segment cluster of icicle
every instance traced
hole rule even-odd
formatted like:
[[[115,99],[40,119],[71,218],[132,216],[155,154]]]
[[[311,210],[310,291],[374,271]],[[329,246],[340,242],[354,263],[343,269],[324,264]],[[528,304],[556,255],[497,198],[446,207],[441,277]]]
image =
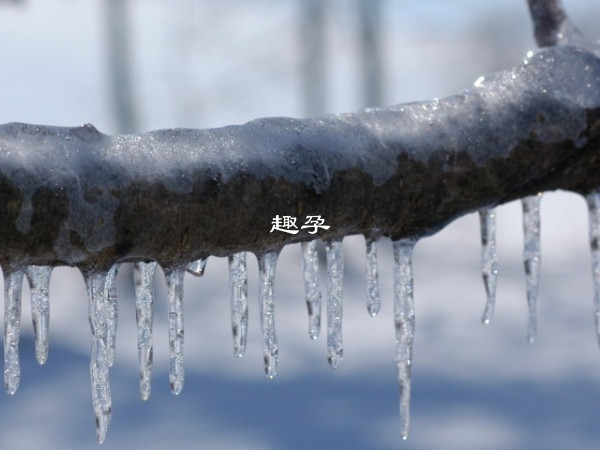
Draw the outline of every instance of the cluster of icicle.
[[[83,274],[87,285],[89,318],[92,335],[90,372],[98,442],[104,442],[110,421],[112,406],[108,371],[114,361],[117,320],[117,303],[116,280],[118,268],[117,264],[106,273],[91,272]],[[21,304],[21,291],[24,274],[30,284],[36,358],[43,365],[48,356],[49,286],[52,266],[30,266],[5,273],[4,379],[6,392],[13,395],[19,386],[20,372],[18,352]],[[393,241],[394,267],[394,300],[393,304],[396,346],[396,360],[400,399],[401,437],[408,437],[412,351],[415,329],[415,312],[413,296],[412,255],[417,238],[405,238]],[[140,397],[147,401],[151,392],[151,378],[153,355],[152,330],[154,302],[153,283],[157,262],[135,262],[134,269],[140,374]],[[169,378],[172,392],[176,395],[181,392],[184,382],[183,355],[183,280],[185,271],[200,277],[205,271],[206,258],[182,266],[164,269],[168,289],[170,361]],[[326,302],[328,362],[332,368],[338,367],[343,358],[342,321],[343,315],[342,286],[344,263],[341,238],[325,242],[327,266],[327,298]],[[531,343],[535,340],[537,326],[536,311],[540,263],[540,194],[523,198],[524,258],[529,314],[527,338]],[[258,257],[260,278],[259,300],[265,372],[270,379],[277,374],[278,346],[275,325],[274,282],[278,252],[268,252]],[[246,252],[229,255],[231,318],[234,355],[241,357],[246,349],[248,322]],[[498,271],[495,238],[495,213],[493,209],[484,209],[480,211],[482,248],[482,270],[487,299],[482,322],[489,323],[493,315]],[[308,334],[311,339],[317,339],[321,326],[321,301],[317,241],[301,243],[303,276],[308,317]],[[597,333],[600,343],[600,190],[587,195],[590,223],[590,239],[595,290],[594,304]],[[367,310],[374,317],[380,310],[377,253],[380,231],[375,229],[366,239]]]

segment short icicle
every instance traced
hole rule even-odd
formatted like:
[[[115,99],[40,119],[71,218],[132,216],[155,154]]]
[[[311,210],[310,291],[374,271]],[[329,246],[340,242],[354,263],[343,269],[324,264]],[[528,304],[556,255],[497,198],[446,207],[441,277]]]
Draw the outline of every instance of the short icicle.
[[[277,374],[278,362],[278,345],[275,326],[275,310],[274,287],[274,281],[278,256],[278,252],[271,251],[261,255],[258,260],[259,265],[260,287],[259,296],[260,316],[263,339],[263,349],[265,373],[267,377],[272,378]]]
[[[415,312],[413,294],[412,256],[416,240],[412,239],[401,239],[393,242],[395,268],[394,269],[394,312],[396,343],[396,360],[400,398],[401,433],[402,439],[407,439],[409,431],[410,419],[411,375],[413,344],[415,329]]]
[[[47,361],[49,349],[49,321],[50,315],[49,292],[49,285],[53,266],[30,265],[26,268],[25,272],[30,288],[30,298],[33,328],[35,341],[35,352],[37,361],[41,366]]]
[[[540,240],[540,205],[542,194],[530,196],[522,198],[524,238],[524,264],[526,280],[528,311],[529,311],[527,333],[527,339],[531,344],[535,341],[537,333],[537,302],[539,286],[541,257]]]
[[[157,262],[135,262],[133,270],[136,299],[137,340],[140,370],[140,398],[144,401],[149,399],[151,392],[151,380],[153,361],[153,333],[152,333],[154,309],[154,293],[153,284],[155,272],[157,266]]]
[[[109,367],[113,366],[115,359],[117,326],[118,322],[117,285],[117,279],[119,264],[115,263],[107,273],[105,285],[105,293],[106,303],[108,310],[108,328],[107,345]]]
[[[168,288],[169,318],[169,337],[170,359],[170,367],[169,376],[171,391],[174,395],[179,395],[183,389],[184,379],[183,353],[184,333],[183,306],[183,287],[185,268],[169,268],[164,270]]]
[[[365,237],[366,252],[365,265],[365,272],[367,283],[367,309],[369,314],[373,317],[379,313],[381,304],[380,300],[380,296],[378,276],[378,271],[377,254],[379,239],[378,235],[373,234]]]
[[[196,260],[189,263],[186,268],[186,271],[191,274],[197,277],[199,277],[203,275],[205,271],[207,260],[207,258],[203,258]]]
[[[308,332],[310,339],[315,340],[320,333],[321,323],[321,293],[319,281],[319,264],[317,248],[317,240],[301,243],[302,259],[302,265],[305,295],[308,317]]]
[[[247,293],[248,291],[246,263],[246,252],[240,252],[229,256],[228,260],[229,264],[229,272],[230,294],[231,316],[234,355],[238,357],[242,357],[246,348],[248,321],[248,312]]]
[[[482,318],[482,323],[489,324],[493,316],[496,298],[496,289],[498,269],[497,266],[497,258],[495,234],[496,234],[496,225],[495,210],[491,208],[487,208],[479,211],[481,228],[482,254],[482,274],[487,296],[487,300],[484,312]]]
[[[24,273],[20,270],[15,270],[5,275],[4,286],[5,293],[4,304],[4,379],[5,389],[8,394],[14,395],[19,387],[20,381],[19,347],[20,331],[21,305],[22,282]]]
[[[342,239],[337,239],[326,242],[327,273],[328,285],[327,314],[327,336],[328,358],[329,365],[334,369],[338,367],[343,359],[343,345],[342,330],[343,306],[342,285],[344,270],[344,264],[342,246]]]
[[[589,216],[589,235],[592,260],[592,269],[594,289],[594,315],[597,339],[600,346],[600,190],[596,190],[588,194],[586,198],[588,206]]]
[[[89,272],[84,275],[86,281],[88,296],[88,316],[92,334],[90,372],[91,376],[92,398],[96,422],[97,439],[100,444],[105,440],[112,413],[112,404],[109,380],[109,357],[108,352],[109,316],[110,312],[106,296],[106,273]]]

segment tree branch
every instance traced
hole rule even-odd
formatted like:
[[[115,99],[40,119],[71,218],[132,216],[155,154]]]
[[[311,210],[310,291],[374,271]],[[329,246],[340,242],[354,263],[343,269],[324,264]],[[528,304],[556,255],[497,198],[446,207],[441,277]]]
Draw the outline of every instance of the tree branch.
[[[534,25],[534,32],[538,46],[542,47],[558,45],[564,45],[573,41],[582,40],[581,34],[568,17],[560,0],[527,0]]]
[[[600,135],[600,61],[595,53],[580,47],[564,46],[539,50],[514,69],[478,79],[470,90],[445,99],[304,120],[285,118],[258,119],[243,125],[207,130],[173,129],[134,135],[105,136],[90,125],[68,128],[13,123],[0,126],[0,264],[9,270],[32,264],[75,265],[85,269],[106,269],[117,261],[151,259],[168,266],[179,266],[201,257],[251,251],[260,254],[294,242],[375,232],[395,238],[432,234],[454,219],[469,212],[546,190],[563,189],[586,193],[600,185],[600,155],[597,149]],[[298,217],[300,221],[309,215],[320,215],[330,227],[312,236],[305,229],[294,235],[270,230],[275,215]]]

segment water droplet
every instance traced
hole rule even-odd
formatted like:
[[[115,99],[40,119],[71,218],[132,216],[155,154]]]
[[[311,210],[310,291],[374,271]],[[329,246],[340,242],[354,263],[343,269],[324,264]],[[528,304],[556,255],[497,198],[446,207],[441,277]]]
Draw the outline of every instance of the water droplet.
[[[186,269],[187,272],[195,276],[199,277],[203,275],[206,267],[207,259],[209,258],[202,258],[195,261],[190,262],[187,266]]]

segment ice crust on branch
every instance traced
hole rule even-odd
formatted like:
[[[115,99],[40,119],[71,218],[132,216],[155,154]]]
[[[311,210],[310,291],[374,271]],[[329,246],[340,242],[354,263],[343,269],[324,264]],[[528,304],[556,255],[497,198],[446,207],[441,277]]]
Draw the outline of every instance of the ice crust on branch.
[[[600,106],[600,61],[595,54],[579,47],[551,47],[532,53],[517,68],[480,78],[464,93],[439,100],[378,108],[312,119],[271,118],[255,120],[243,125],[206,130],[172,129],[133,135],[107,136],[90,125],[66,128],[16,123],[0,125],[0,245],[3,250],[0,261],[3,267],[23,267],[29,265],[75,265],[81,268],[107,271],[117,260],[156,260],[166,266],[199,260],[209,255],[225,256],[244,251],[259,253],[274,251],[289,243],[312,240],[306,229],[295,235],[269,232],[271,219],[277,214],[296,216],[319,213],[332,227],[319,236],[326,241],[352,234],[368,234],[373,228],[394,239],[432,234],[460,215],[546,190],[569,189],[586,193],[597,185],[598,161],[595,154]]]

